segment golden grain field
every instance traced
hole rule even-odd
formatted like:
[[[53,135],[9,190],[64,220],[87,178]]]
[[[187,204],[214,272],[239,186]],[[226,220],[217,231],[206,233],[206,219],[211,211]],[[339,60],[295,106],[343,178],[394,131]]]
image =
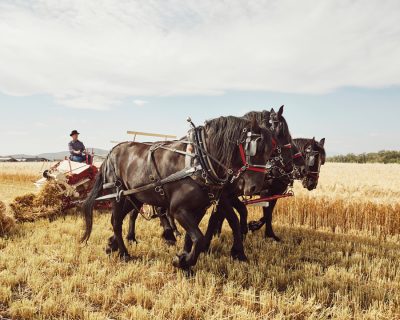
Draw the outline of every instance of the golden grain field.
[[[400,319],[400,165],[386,165],[328,164],[322,168],[319,189],[313,192],[306,191],[299,185],[295,186],[296,198],[281,200],[276,211],[274,226],[277,234],[284,240],[280,243],[264,240],[262,231],[246,236],[245,247],[250,263],[246,264],[235,262],[229,258],[231,235],[229,228],[225,225],[221,237],[212,241],[212,254],[201,256],[195,270],[195,276],[189,279],[172,267],[171,262],[177,247],[167,247],[160,238],[161,229],[157,221],[148,222],[139,218],[137,225],[137,236],[140,243],[127,247],[136,260],[125,264],[115,256],[108,257],[104,251],[107,238],[111,235],[110,214],[96,213],[92,237],[86,246],[78,243],[82,227],[81,217],[69,216],[52,222],[41,220],[31,223],[18,224],[13,234],[0,239],[0,315],[7,318],[20,319],[264,319]],[[36,189],[31,183],[38,175],[40,164],[0,164],[0,200],[9,204],[14,197]],[[250,219],[259,218],[260,209],[252,208]],[[182,247],[182,239],[179,239],[178,249]],[[207,221],[202,221],[203,229]]]

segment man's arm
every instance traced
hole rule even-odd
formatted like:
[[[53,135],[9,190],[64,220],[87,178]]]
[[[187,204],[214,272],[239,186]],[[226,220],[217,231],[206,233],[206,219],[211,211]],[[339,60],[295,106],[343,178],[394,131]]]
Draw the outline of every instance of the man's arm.
[[[70,154],[75,155],[80,155],[81,153],[81,151],[79,150],[74,150],[71,142],[70,141],[68,145],[70,153]]]

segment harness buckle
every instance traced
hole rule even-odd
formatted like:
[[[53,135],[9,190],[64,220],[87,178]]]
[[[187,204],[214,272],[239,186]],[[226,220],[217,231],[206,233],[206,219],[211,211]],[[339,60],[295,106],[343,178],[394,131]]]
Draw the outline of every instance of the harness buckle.
[[[159,186],[155,187],[155,192],[159,193],[162,197],[163,195],[164,197],[165,193],[163,189],[162,186]]]
[[[117,193],[116,198],[116,202],[119,203],[122,197],[124,190],[119,190]]]

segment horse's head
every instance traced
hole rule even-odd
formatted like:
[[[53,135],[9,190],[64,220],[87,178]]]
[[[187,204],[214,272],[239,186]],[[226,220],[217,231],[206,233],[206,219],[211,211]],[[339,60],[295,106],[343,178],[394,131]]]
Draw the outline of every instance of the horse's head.
[[[261,190],[265,176],[268,170],[267,165],[273,149],[271,132],[266,128],[259,125],[256,118],[245,119],[230,116],[228,117],[221,117],[207,121],[205,125],[207,148],[212,156],[216,173],[220,176],[231,177],[231,181],[238,180],[238,185],[240,191],[247,195],[255,194]]]
[[[303,179],[302,183],[304,188],[306,188],[311,191],[315,189],[318,184],[321,165],[324,165],[326,160],[326,153],[324,147],[325,142],[325,138],[321,139],[318,143],[313,137],[313,139],[309,139],[308,143],[306,143],[304,147],[303,154],[306,165],[306,174]]]
[[[267,125],[273,133],[276,141],[276,147],[272,155],[272,161],[273,165],[272,170],[272,174],[274,177],[278,177],[290,175],[293,171],[295,158],[294,157],[295,154],[292,149],[293,145],[292,139],[287,122],[283,116],[284,106],[281,106],[277,113],[273,108],[269,113],[265,113],[264,117],[267,123]],[[301,160],[297,159],[297,163]]]
[[[252,118],[251,123],[250,131],[244,132],[246,135],[246,139],[243,146],[244,154],[241,155],[241,165],[247,167],[240,180],[238,185],[244,195],[252,195],[261,191],[265,178],[265,176],[269,168],[268,162],[274,149],[272,134],[265,126],[260,126],[256,118]]]

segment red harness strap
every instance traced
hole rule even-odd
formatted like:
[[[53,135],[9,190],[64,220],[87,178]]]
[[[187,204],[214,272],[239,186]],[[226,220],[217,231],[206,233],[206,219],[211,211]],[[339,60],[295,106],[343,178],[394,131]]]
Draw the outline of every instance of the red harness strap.
[[[283,148],[290,149],[292,148],[292,145],[289,143],[285,145],[283,145]]]
[[[302,157],[302,153],[300,152],[296,153],[294,156],[293,154],[293,159],[296,159]]]
[[[275,151],[277,147],[277,143],[275,139],[273,137],[272,139],[272,147],[273,153]]]
[[[268,202],[282,198],[290,197],[294,195],[291,193],[287,193],[289,194],[276,195],[268,197],[261,198],[252,200],[246,200],[242,202],[246,205],[256,204],[262,202]]]
[[[245,152],[242,144],[240,144],[239,147],[241,158],[243,165],[243,167],[239,170],[242,172],[246,170],[247,170],[258,172],[266,173],[269,171],[265,168],[255,167],[250,165],[247,161],[246,158]]]

